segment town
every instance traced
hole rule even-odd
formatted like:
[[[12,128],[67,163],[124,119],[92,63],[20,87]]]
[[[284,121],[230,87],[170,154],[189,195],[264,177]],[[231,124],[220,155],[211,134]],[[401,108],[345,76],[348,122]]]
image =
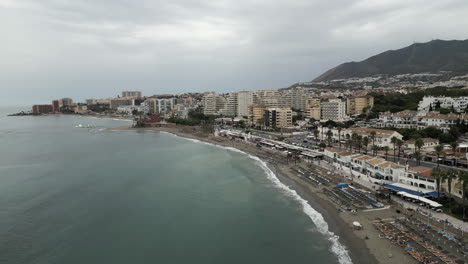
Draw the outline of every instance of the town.
[[[468,186],[468,123],[468,83],[457,82],[457,86],[414,87],[395,89],[390,87],[373,89],[306,87],[300,86],[276,90],[241,91],[221,94],[213,92],[143,96],[140,91],[125,91],[117,97],[100,99],[89,99],[82,103],[76,103],[70,98],[55,99],[48,105],[33,105],[31,115],[68,114],[131,119],[134,127],[183,126],[200,126],[205,133],[246,143],[269,152],[283,162],[298,162],[306,165],[294,172],[317,186],[337,183],[336,188],[322,190],[339,198],[343,210],[349,209],[346,201],[367,209],[385,207],[376,198],[388,197],[408,209],[414,209],[423,216],[452,228],[454,236],[463,241],[463,235],[467,230],[463,223],[468,219],[465,204]],[[380,222],[373,225],[384,233],[397,227]],[[355,184],[371,192],[362,197],[362,193],[350,188],[349,183]],[[328,174],[312,173],[313,168],[319,168],[332,173],[335,178],[330,178]],[[465,259],[467,253],[461,249],[461,253]],[[421,205],[429,210],[418,210]]]

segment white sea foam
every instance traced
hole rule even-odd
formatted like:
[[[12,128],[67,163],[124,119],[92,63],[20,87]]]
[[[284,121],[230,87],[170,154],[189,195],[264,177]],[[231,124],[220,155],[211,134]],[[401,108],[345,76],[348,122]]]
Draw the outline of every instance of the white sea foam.
[[[268,167],[266,162],[257,157],[235,148],[231,147],[227,147],[202,141],[195,139],[180,137],[193,142],[205,144],[244,154],[255,161],[265,172],[269,180],[284,194],[298,202],[302,205],[303,211],[313,222],[320,233],[326,236],[331,243],[331,252],[337,256],[339,263],[344,264],[352,264],[352,261],[345,246],[339,242],[339,237],[329,230],[328,224],[320,213],[313,208],[308,202],[308,201],[299,196],[296,191],[290,188],[281,182],[270,168]],[[168,134],[178,137],[177,135],[162,131],[160,132]]]

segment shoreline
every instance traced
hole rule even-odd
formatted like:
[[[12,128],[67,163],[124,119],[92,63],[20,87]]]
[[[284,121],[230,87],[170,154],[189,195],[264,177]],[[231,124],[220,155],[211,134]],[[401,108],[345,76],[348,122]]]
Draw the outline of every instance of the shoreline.
[[[197,127],[190,127],[179,125],[170,125],[163,127],[154,127],[136,128],[125,126],[105,129],[109,131],[147,131],[166,132],[181,137],[200,141],[216,145],[220,147],[228,147],[236,149],[258,158],[265,162],[279,181],[297,194],[302,199],[323,217],[328,226],[328,231],[339,237],[338,243],[345,246],[347,252],[353,263],[375,263],[388,264],[397,262],[410,263],[417,263],[411,257],[398,247],[387,240],[379,238],[379,231],[374,228],[371,223],[376,218],[384,218],[393,217],[392,209],[380,210],[368,213],[361,212],[357,215],[353,215],[349,212],[338,212],[339,207],[326,196],[319,187],[313,185],[303,179],[296,176],[291,170],[291,165],[286,164],[272,151],[262,148],[258,148],[254,145],[239,141],[235,141],[224,138],[205,134]],[[351,223],[356,220],[363,224],[365,230],[353,230]],[[330,243],[330,252],[339,257],[331,248],[337,246],[332,242],[333,238],[327,238]]]

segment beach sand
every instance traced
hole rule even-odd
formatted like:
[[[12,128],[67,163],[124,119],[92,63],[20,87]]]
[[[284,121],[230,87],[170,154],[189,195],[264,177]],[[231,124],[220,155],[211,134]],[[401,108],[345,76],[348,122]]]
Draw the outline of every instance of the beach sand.
[[[291,170],[292,167],[306,167],[306,164],[300,163],[294,166],[294,163],[286,164],[285,159],[281,157],[275,152],[271,150],[263,148],[259,148],[253,145],[240,141],[232,140],[222,137],[215,137],[202,132],[199,127],[193,127],[177,125],[169,125],[162,127],[156,127],[134,128],[128,126],[112,128],[108,130],[138,130],[161,131],[168,132],[183,137],[195,139],[227,147],[232,147],[253,155],[258,157],[269,163],[269,165],[281,181],[287,185],[292,187],[302,198],[306,199],[313,208],[322,214],[328,224],[331,231],[340,237],[340,242],[345,245],[354,263],[370,264],[379,263],[385,264],[402,263],[418,263],[411,256],[405,253],[403,249],[387,240],[379,238],[379,231],[373,227],[372,223],[376,218],[387,219],[401,216],[396,213],[394,208],[381,209],[368,211],[358,210],[358,214],[353,214],[349,212],[338,212],[339,207],[329,199],[325,193],[318,187],[298,177]],[[354,230],[351,224],[355,221],[360,222],[363,226],[363,230]]]

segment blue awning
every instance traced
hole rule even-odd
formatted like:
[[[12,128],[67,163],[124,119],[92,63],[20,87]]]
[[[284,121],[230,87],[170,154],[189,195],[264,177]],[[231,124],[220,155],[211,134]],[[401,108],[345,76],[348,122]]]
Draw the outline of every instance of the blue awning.
[[[409,189],[397,186],[396,186],[389,184],[385,184],[384,187],[388,189],[394,190],[394,191],[398,192],[402,191],[407,193],[419,196],[423,195],[423,193],[419,192]]]
[[[426,193],[422,196],[425,197],[431,197],[438,198],[439,196],[438,192],[435,191],[433,192]],[[440,193],[440,197],[442,197],[445,195],[442,193]]]

